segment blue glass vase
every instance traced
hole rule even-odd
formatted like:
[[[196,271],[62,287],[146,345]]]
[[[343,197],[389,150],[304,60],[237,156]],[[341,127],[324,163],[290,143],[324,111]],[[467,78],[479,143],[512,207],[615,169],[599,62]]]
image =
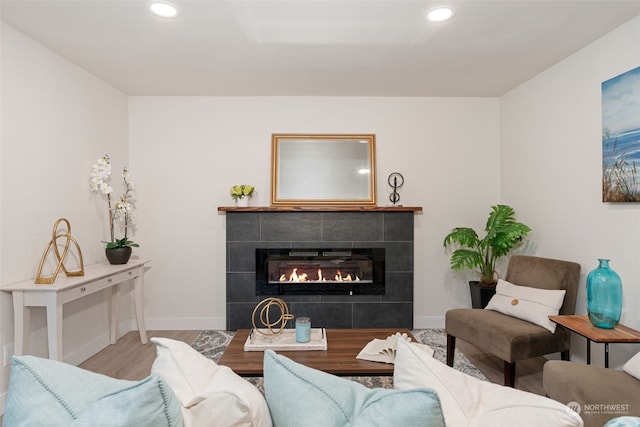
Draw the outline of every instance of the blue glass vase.
[[[619,275],[609,267],[609,259],[598,259],[599,263],[598,267],[590,272],[587,277],[587,307],[589,320],[595,326],[600,328],[611,329],[616,327],[620,320],[622,308],[622,283]]]

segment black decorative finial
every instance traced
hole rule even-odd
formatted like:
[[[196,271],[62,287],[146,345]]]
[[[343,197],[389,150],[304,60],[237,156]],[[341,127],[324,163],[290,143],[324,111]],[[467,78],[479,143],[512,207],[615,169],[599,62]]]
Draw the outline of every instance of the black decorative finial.
[[[390,174],[388,178],[388,184],[393,188],[393,192],[390,194],[389,199],[395,207],[400,200],[400,196],[397,190],[403,186],[404,182],[404,177],[399,173],[395,172]]]

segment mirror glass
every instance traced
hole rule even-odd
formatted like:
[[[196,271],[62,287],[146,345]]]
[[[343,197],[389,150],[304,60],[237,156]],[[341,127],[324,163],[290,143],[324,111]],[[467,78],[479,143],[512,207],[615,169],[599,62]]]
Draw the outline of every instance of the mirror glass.
[[[272,139],[272,186],[271,199],[272,205],[376,205],[375,186],[375,135],[303,135],[273,134]]]

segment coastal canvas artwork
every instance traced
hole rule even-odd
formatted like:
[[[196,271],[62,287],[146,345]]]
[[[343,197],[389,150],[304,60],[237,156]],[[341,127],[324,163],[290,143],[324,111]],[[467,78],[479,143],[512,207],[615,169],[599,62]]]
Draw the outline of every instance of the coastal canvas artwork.
[[[602,196],[603,202],[640,202],[640,66],[602,83],[602,143],[603,157]]]

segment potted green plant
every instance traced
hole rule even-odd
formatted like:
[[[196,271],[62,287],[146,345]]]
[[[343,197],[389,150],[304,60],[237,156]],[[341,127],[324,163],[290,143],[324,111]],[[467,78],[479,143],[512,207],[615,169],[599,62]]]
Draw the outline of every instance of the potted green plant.
[[[453,247],[457,248],[452,252],[450,260],[451,268],[456,271],[475,270],[479,273],[479,280],[469,282],[472,295],[472,307],[477,308],[483,308],[494,293],[497,280],[496,261],[507,254],[522,242],[531,230],[528,226],[515,220],[515,212],[513,208],[507,205],[493,205],[485,227],[485,236],[481,239],[476,231],[467,227],[456,227],[445,237],[443,245],[448,249]]]

